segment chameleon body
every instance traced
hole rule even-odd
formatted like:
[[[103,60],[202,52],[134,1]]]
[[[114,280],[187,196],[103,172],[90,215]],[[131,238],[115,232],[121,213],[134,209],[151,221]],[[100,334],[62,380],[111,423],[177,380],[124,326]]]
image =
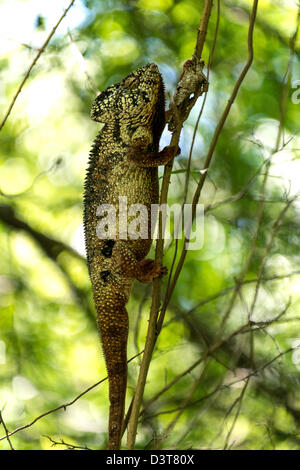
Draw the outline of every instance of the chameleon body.
[[[157,204],[159,196],[158,175],[157,166],[166,164],[176,153],[173,147],[167,147],[159,153],[159,142],[165,123],[165,103],[163,82],[157,66],[153,64],[149,64],[130,74],[119,83],[109,87],[98,95],[92,106],[91,119],[105,124],[97,136],[91,150],[85,185],[84,204],[84,219],[87,259],[97,317],[108,374],[110,407],[108,449],[119,449],[121,443],[127,376],[127,356],[128,316],[125,308],[133,281],[150,282],[156,277],[166,275],[166,269],[146,257],[151,247],[150,220],[151,204]],[[134,204],[142,204],[148,209],[146,224],[149,230],[147,239],[124,237],[119,234],[123,228],[119,216],[126,216],[128,224],[133,217],[128,217],[119,201],[120,196],[127,198],[127,208]],[[116,233],[106,238],[97,236],[97,224],[105,217],[99,209],[104,203],[115,207],[116,221]]]

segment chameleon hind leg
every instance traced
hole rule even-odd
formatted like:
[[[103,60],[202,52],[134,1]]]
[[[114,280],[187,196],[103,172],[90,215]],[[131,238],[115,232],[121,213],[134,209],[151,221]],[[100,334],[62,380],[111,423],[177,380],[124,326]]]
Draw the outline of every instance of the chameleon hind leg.
[[[116,261],[117,270],[115,273],[132,279],[136,279],[143,283],[152,282],[156,278],[165,276],[168,272],[166,267],[163,266],[151,259],[145,258],[141,261],[137,261],[135,256],[126,243],[127,242],[117,241],[113,249],[112,255]]]

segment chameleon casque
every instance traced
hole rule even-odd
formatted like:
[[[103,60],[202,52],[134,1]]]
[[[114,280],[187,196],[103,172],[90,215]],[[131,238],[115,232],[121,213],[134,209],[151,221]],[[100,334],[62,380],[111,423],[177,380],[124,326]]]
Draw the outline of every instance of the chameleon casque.
[[[159,199],[158,166],[164,165],[179,152],[178,148],[168,147],[159,152],[159,142],[165,123],[165,101],[163,81],[158,68],[153,62],[127,75],[120,83],[109,87],[98,95],[92,106],[91,119],[105,124],[97,136],[91,150],[85,185],[84,204],[84,221],[87,259],[97,317],[108,374],[110,408],[108,449],[119,449],[121,444],[127,377],[127,358],[128,316],[125,306],[128,300],[132,283],[136,279],[142,282],[152,282],[154,278],[166,275],[167,269],[146,258],[151,246],[150,217],[151,204],[157,204]],[[119,196],[127,197],[127,208],[134,204],[143,204],[148,210],[146,225],[149,227],[147,239],[126,237],[119,237],[121,226],[119,215],[126,216],[129,225],[131,218],[119,203]],[[101,219],[97,210],[102,204],[111,204],[116,210],[116,236],[100,239],[96,232],[97,225]]]

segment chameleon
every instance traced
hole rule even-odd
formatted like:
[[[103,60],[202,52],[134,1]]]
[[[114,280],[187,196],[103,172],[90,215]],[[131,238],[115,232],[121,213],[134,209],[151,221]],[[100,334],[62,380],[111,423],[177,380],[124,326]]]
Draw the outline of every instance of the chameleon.
[[[165,96],[163,79],[156,64],[150,63],[131,73],[118,83],[110,86],[96,97],[91,107],[91,119],[104,124],[94,141],[91,149],[84,187],[84,222],[87,262],[102,345],[108,374],[110,407],[109,412],[108,439],[108,450],[116,450],[120,448],[123,428],[127,378],[127,356],[128,316],[126,308],[133,282],[137,279],[141,282],[152,282],[155,278],[167,275],[167,268],[146,257],[150,250],[152,242],[150,234],[151,227],[151,205],[159,202],[158,166],[164,165],[181,152],[178,147],[168,146],[159,152],[159,141],[166,122],[165,111]],[[122,223],[125,215],[129,224],[133,217],[128,216],[126,210],[120,202],[121,198],[126,198],[127,207],[136,204],[143,204],[148,215],[144,219],[149,234],[145,238],[120,235],[124,227]],[[103,232],[99,235],[98,224],[105,219],[105,209],[109,206],[115,209],[116,230]]]

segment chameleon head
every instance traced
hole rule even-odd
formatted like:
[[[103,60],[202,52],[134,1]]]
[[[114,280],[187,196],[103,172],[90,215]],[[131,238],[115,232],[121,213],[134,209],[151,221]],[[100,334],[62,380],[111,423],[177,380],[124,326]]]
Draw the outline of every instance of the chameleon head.
[[[150,63],[136,70],[123,79],[120,83],[109,87],[98,95],[92,106],[91,117],[95,121],[107,123],[113,120],[118,120],[127,121],[133,124],[136,123],[144,125],[150,122],[153,118],[158,102],[164,100],[164,88],[161,75],[156,64]]]

